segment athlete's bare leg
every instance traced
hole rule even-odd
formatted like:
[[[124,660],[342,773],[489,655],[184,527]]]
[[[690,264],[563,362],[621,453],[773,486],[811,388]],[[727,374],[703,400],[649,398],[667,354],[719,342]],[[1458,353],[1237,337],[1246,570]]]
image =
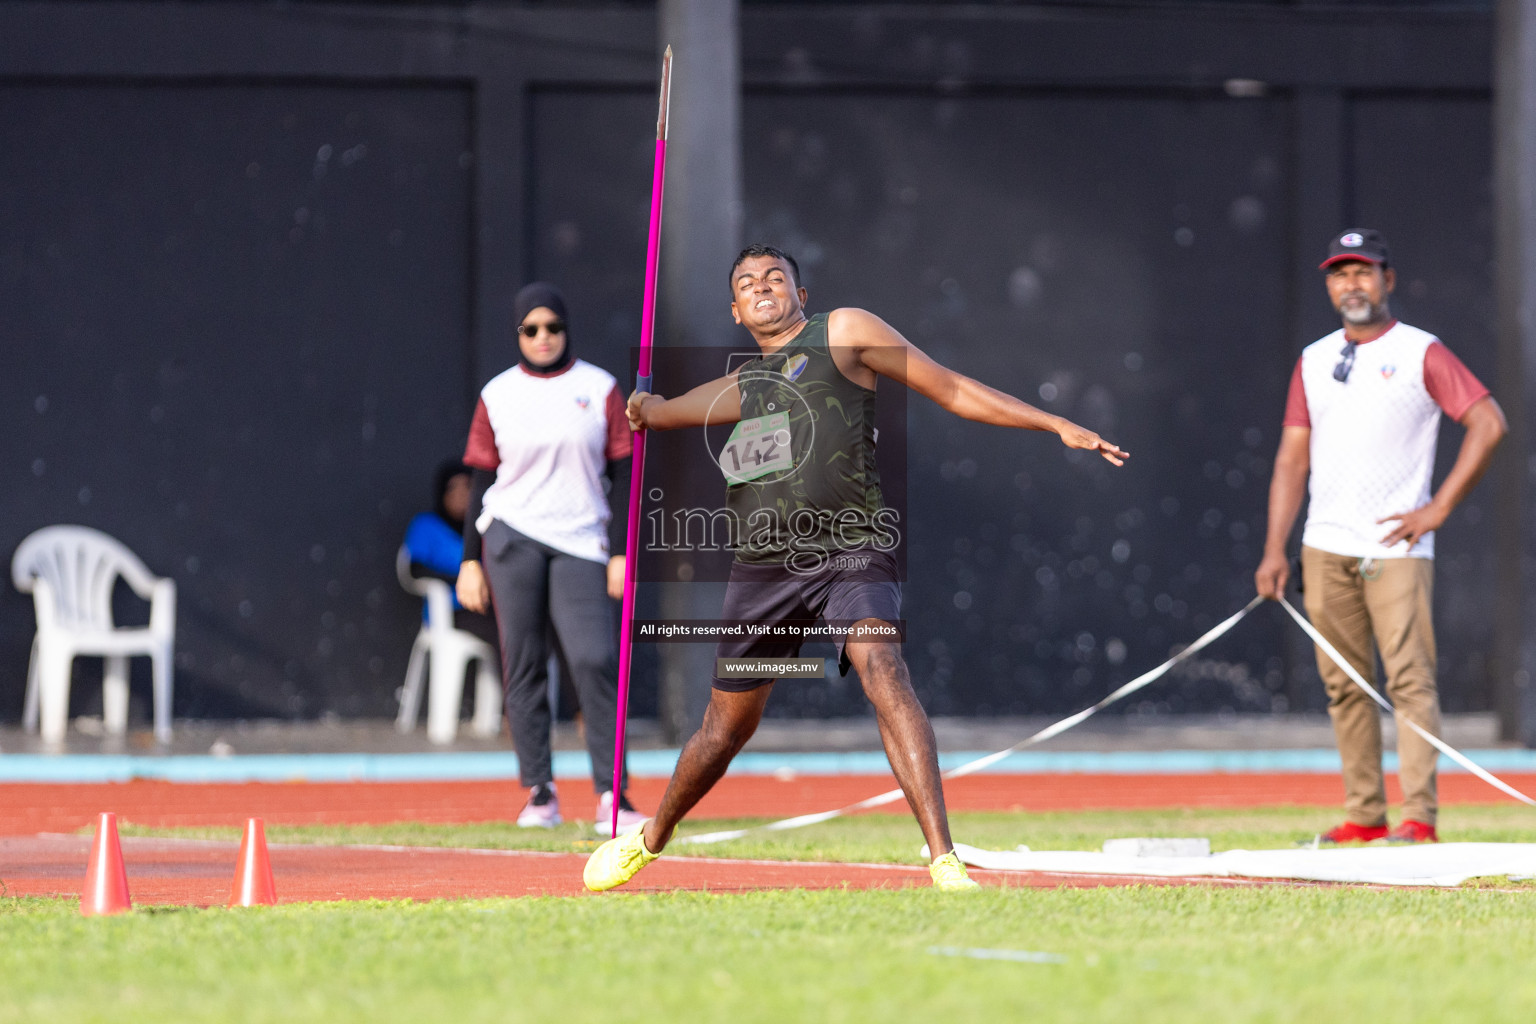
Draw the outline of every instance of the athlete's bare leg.
[[[908,669],[897,644],[886,642],[848,642],[845,648],[850,662],[860,676],[866,696],[874,706],[884,748],[895,775],[927,841],[931,858],[937,858],[953,850],[947,819],[934,734],[928,718],[911,687]]]
[[[645,847],[658,854],[670,839],[676,826],[724,774],[732,760],[756,731],[772,687],[771,683],[743,692],[732,692],[712,689],[702,726],[686,743],[655,816],[646,825],[644,831]]]

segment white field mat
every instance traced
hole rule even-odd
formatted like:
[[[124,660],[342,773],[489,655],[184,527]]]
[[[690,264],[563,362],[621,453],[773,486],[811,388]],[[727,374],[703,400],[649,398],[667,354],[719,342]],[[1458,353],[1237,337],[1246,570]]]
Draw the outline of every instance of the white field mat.
[[[1163,877],[1232,877],[1366,883],[1399,886],[1457,886],[1472,878],[1490,876],[1536,877],[1536,843],[1444,843],[1395,846],[1244,851],[1227,851],[1205,856],[1143,856],[1082,851],[1031,851],[1025,846],[1012,851],[992,851],[956,844],[956,852],[965,863],[978,868],[1011,871]]]

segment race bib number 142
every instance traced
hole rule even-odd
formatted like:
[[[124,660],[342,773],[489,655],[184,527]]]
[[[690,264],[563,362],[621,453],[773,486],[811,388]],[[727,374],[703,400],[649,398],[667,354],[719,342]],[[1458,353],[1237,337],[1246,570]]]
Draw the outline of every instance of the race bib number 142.
[[[735,426],[719,456],[718,464],[729,484],[745,483],[771,473],[788,470],[793,467],[788,412],[780,412],[743,420]]]

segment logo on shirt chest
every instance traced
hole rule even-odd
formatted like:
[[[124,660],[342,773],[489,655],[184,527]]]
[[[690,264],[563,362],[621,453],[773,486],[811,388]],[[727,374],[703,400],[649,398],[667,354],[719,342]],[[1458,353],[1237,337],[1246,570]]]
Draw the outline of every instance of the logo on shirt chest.
[[[587,396],[579,396],[574,399],[576,404],[581,410],[585,410],[589,407],[590,401]]]
[[[1391,364],[1385,364],[1380,367],[1380,374],[1384,380],[1388,380],[1392,378],[1396,371],[1395,365]]]

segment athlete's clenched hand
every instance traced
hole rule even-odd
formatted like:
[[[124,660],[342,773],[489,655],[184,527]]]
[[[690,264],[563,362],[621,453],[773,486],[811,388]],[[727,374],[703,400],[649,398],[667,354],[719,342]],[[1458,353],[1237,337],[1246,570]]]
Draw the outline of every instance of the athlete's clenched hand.
[[[648,426],[644,418],[642,407],[646,400],[657,396],[641,391],[636,391],[629,397],[626,407],[626,414],[632,431],[638,431],[644,429]]]
[[[1093,432],[1068,421],[1063,421],[1063,425],[1057,432],[1065,445],[1072,448],[1096,451],[1108,461],[1120,467],[1129,456],[1127,452]]]

